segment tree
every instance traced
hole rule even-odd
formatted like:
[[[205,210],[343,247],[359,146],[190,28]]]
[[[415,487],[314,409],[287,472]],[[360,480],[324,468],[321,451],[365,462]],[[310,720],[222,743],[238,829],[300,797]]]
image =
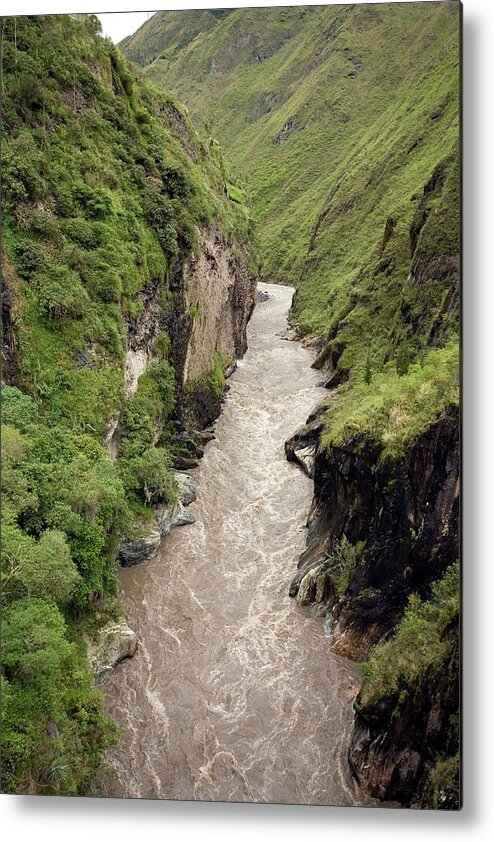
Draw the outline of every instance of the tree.
[[[174,499],[176,490],[175,482],[171,468],[171,460],[169,454],[162,448],[151,447],[143,455],[133,460],[133,467],[139,488],[148,504],[155,502],[169,502]]]
[[[409,369],[411,361],[411,357],[410,350],[407,340],[403,340],[398,349],[396,357],[396,369],[399,376],[403,376],[408,374]]]
[[[38,542],[21,531],[17,526],[8,523],[4,525],[2,555],[3,566],[2,577],[7,598],[19,591],[30,596],[50,598],[62,606],[69,602],[75,588],[81,579],[71,558],[70,550],[64,534],[56,530],[46,530]]]
[[[3,664],[8,678],[15,677],[27,685],[34,685],[39,695],[39,703],[48,709],[53,706],[58,708],[57,693],[57,684],[62,680],[64,669],[73,654],[74,647],[66,638],[66,624],[62,615],[54,603],[39,598],[25,597],[6,607],[4,612],[2,641],[3,657]]]
[[[30,425],[36,421],[38,412],[38,408],[33,399],[16,387],[12,386],[4,385],[1,390],[2,414],[2,425],[12,425],[24,432]]]

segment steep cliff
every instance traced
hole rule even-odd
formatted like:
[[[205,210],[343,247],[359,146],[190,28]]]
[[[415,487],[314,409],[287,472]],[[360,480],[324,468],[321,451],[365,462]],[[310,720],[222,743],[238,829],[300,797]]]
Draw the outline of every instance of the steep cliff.
[[[458,557],[458,428],[460,239],[459,72],[460,3],[433,2],[234,10],[224,18],[157,13],[124,46],[152,80],[165,79],[199,121],[222,141],[227,159],[247,182],[257,216],[263,273],[268,277],[295,283],[292,325],[321,350],[315,363],[328,390],[328,399],[286,445],[287,455],[315,480],[307,546],[290,590],[301,604],[320,603],[326,610],[334,647],[353,658],[371,658],[372,647],[398,635],[412,595],[429,603],[434,581],[442,581]],[[372,704],[365,702],[365,681],[357,705],[356,729],[351,761],[355,774],[372,794],[409,803],[450,807],[458,803],[457,730],[448,724],[458,697],[458,661],[452,654],[458,618],[451,615],[451,627],[442,631],[451,645],[440,666],[421,660],[411,693],[400,687],[398,702],[377,689]],[[391,670],[392,649],[383,649],[382,659]],[[420,712],[416,728],[408,719],[415,705]],[[406,639],[407,658],[416,644]],[[431,628],[441,629],[438,617],[432,617]]]
[[[349,760],[352,770],[363,787],[376,797],[398,801],[410,805],[455,809],[459,802],[458,756],[459,666],[458,623],[460,580],[454,564],[459,555],[459,442],[457,406],[453,402],[438,412],[438,417],[398,449],[360,432],[325,447],[321,445],[322,418],[315,418],[286,445],[287,456],[313,473],[315,494],[308,525],[307,546],[289,590],[301,605],[314,604],[324,606],[325,626],[331,634],[332,647],[339,653],[362,662],[363,684],[356,702],[356,719]]]
[[[420,2],[233,9],[225,17],[201,11],[155,13],[121,48],[142,67],[148,78],[165,83],[186,105],[194,119],[221,142],[229,166],[247,183],[259,224],[259,241],[264,276],[297,285],[296,317],[304,331],[327,330],[333,315],[334,276],[341,278],[339,287],[356,280],[357,268],[375,242],[373,230],[384,231],[386,219],[420,189],[440,157],[445,157],[457,138],[458,38],[459,4],[448,2]],[[350,254],[345,247],[345,230],[352,228],[355,247]]]
[[[98,794],[101,780],[100,755],[115,738],[113,724],[103,715],[100,695],[92,685],[86,650],[87,637],[119,619],[116,572],[119,549],[147,524],[158,523],[157,542],[172,526],[192,520],[183,503],[185,476],[173,470],[200,456],[203,431],[218,415],[225,371],[245,349],[246,325],[253,306],[255,263],[250,253],[251,222],[239,190],[232,199],[219,146],[203,141],[179,104],[164,91],[141,80],[110,41],[100,37],[98,19],[51,16],[1,19],[2,153],[2,476],[3,704],[2,759],[3,786],[7,791]]]

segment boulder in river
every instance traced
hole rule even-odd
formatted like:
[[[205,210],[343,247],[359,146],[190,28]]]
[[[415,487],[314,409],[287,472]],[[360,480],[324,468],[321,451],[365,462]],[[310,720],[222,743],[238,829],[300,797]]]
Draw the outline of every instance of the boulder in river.
[[[139,529],[139,534],[135,534],[121,539],[119,546],[119,558],[121,563],[124,567],[147,562],[156,557],[161,540],[162,534],[154,518],[149,525],[143,526]]]
[[[179,498],[182,504],[186,506],[195,501],[197,497],[198,481],[189,474],[183,471],[175,471],[174,475],[178,488]]]
[[[180,499],[173,504],[154,506],[154,517],[149,521],[144,521],[135,524],[131,534],[121,539],[119,546],[119,558],[122,566],[127,567],[148,562],[156,557],[162,538],[169,534],[173,528],[196,522],[194,517],[185,507],[195,500],[198,484],[197,480],[186,473],[176,471],[175,476],[177,481]]]
[[[157,527],[161,536],[163,537],[169,534],[172,528],[196,522],[194,516],[187,510],[183,504],[179,501],[171,506],[159,506],[155,508],[155,516]]]
[[[111,622],[99,630],[97,640],[89,644],[88,651],[88,657],[96,684],[101,684],[105,682],[117,664],[124,659],[134,655],[138,646],[137,634],[124,622]]]

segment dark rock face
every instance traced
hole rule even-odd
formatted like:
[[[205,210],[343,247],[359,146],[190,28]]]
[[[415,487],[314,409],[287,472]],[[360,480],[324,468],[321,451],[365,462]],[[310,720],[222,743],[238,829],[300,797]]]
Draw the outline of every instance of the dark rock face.
[[[285,454],[288,461],[298,464],[301,469],[311,478],[314,476],[315,460],[322,426],[322,422],[315,420],[304,428],[298,431],[289,439],[285,443]]]
[[[299,453],[309,446],[316,449],[314,476],[315,494],[309,521],[307,544],[289,591],[300,604],[325,603],[332,620],[333,648],[342,655],[359,660],[367,658],[371,646],[383,640],[394,631],[412,592],[428,600],[431,586],[459,556],[459,436],[457,407],[451,406],[398,458],[381,458],[382,446],[358,436],[326,451],[317,451],[317,427],[309,425],[286,444],[287,457],[300,462]],[[359,783],[373,796],[422,807],[426,775],[437,756],[450,750],[451,717],[458,711],[458,645],[449,648],[448,662],[423,676],[410,693],[384,695],[365,708],[357,697],[355,730],[350,751],[350,765]],[[341,544],[360,550],[342,560]],[[448,631],[448,640],[457,638],[456,627]]]
[[[451,718],[457,714],[459,707],[459,650],[457,629],[453,629],[455,644],[452,655],[437,670],[429,670],[408,695],[405,701],[400,703],[397,693],[379,699],[378,703],[365,707],[356,702],[356,719],[349,755],[350,768],[363,789],[384,800],[396,800],[407,806],[424,806],[425,786],[428,772],[438,756],[454,753],[456,746],[448,746],[451,730]],[[445,803],[438,805],[446,809],[450,806],[444,797]]]
[[[429,584],[441,576],[448,565],[458,557],[459,483],[459,449],[458,410],[452,406],[413,443],[404,457],[379,459],[382,448],[375,443],[356,438],[316,455],[314,471],[315,495],[309,521],[307,547],[300,559],[297,573],[292,582],[290,593],[297,598],[305,577],[310,573],[312,585],[303,589],[304,604],[313,602],[318,585],[324,601],[328,601],[332,610],[336,648],[343,654],[359,658],[365,656],[369,647],[393,629],[411,593],[416,592],[427,597]],[[344,593],[338,593],[336,561],[333,556],[335,545],[343,536],[353,545],[365,543],[362,561],[355,566]]]

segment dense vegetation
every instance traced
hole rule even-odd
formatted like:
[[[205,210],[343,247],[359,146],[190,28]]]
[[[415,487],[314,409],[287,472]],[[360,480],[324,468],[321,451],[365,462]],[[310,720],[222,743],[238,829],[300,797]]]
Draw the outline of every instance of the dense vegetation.
[[[458,323],[459,186],[458,159],[459,112],[458,105],[459,53],[457,4],[440,2],[235,10],[224,18],[203,17],[203,12],[161,12],[152,17],[123,46],[128,56],[142,65],[148,78],[165,81],[188,106],[193,116],[219,137],[228,160],[248,185],[257,216],[264,275],[297,285],[293,314],[300,332],[324,337],[324,362],[338,369],[340,382],[349,375],[352,382],[367,381],[368,391],[381,391],[383,376],[407,375],[410,361],[423,359],[428,346],[439,347],[452,340],[455,348]],[[429,356],[428,376],[441,379],[442,363]],[[422,420],[426,426],[437,406]]]
[[[85,636],[116,613],[116,537],[156,502],[174,500],[173,457],[179,450],[172,423],[178,395],[168,332],[164,329],[153,344],[153,361],[132,395],[124,395],[125,340],[152,292],[165,314],[175,308],[174,266],[198,249],[197,227],[213,227],[225,237],[251,237],[251,223],[243,205],[246,191],[254,206],[264,275],[297,285],[292,317],[300,333],[316,338],[331,392],[322,420],[321,449],[359,446],[380,460],[398,460],[458,398],[459,197],[458,4],[433,2],[158,13],[121,47],[144,68],[145,82],[109,40],[100,37],[98,19],[61,17],[2,19],[1,37],[3,250],[2,349],[3,581],[3,788],[10,791],[95,793],[101,785],[100,755],[116,736],[87,669]],[[455,684],[453,649],[457,642],[456,567],[434,586],[425,581],[422,598],[413,597],[394,636],[370,655],[359,705],[362,716],[388,694],[397,716],[406,714],[414,682],[434,683],[446,660]],[[455,805],[458,739],[452,717],[450,743],[428,759],[430,770],[423,803]],[[340,539],[337,593],[345,601],[363,553]],[[201,387],[220,392],[225,361],[217,356]],[[154,83],[164,81],[211,137],[201,140],[184,109]],[[119,459],[111,461],[104,443],[119,418]]]
[[[108,618],[117,616],[116,571],[117,536],[126,531],[136,513],[145,514],[151,504],[173,500],[176,493],[171,466],[176,446],[170,421],[176,401],[175,373],[168,357],[171,342],[165,330],[154,341],[153,361],[132,395],[124,395],[124,348],[126,336],[144,305],[146,290],[156,290],[164,314],[175,305],[170,282],[174,262],[186,259],[197,247],[197,226],[212,227],[224,236],[248,236],[250,223],[241,202],[229,200],[224,166],[218,144],[205,145],[181,109],[165,92],[139,80],[110,40],[100,37],[97,18],[50,17],[5,18],[1,21],[3,294],[2,381],[2,583],[3,587],[2,760],[3,790],[75,794],[98,793],[100,754],[115,738],[113,723],[102,714],[100,694],[93,688],[86,656],[86,637]],[[102,442],[120,417],[120,458],[112,462]]]
[[[411,447],[431,430],[444,411],[456,413],[459,387],[459,345],[460,185],[459,156],[459,3],[430,2],[234,10],[225,18],[202,17],[203,13],[158,13],[122,46],[131,59],[140,63],[149,79],[162,80],[186,103],[192,115],[221,140],[227,160],[244,179],[256,212],[264,276],[296,285],[292,317],[300,333],[319,339],[318,365],[325,373],[330,392],[323,415],[320,447],[331,461],[334,447],[356,458],[355,447],[380,463],[395,459],[397,477]],[[433,599],[414,597],[394,638],[374,652],[366,669],[362,700],[374,689],[380,699],[385,693],[381,679],[385,674],[405,692],[419,674],[433,687],[442,668],[430,659],[457,645],[457,611],[444,627],[441,602],[445,588],[454,601],[459,586],[450,569],[436,586],[425,576],[420,591]],[[445,753],[428,756],[429,778],[423,804],[450,807],[458,803],[457,758],[458,735],[454,729]],[[338,545],[341,557],[336,592],[341,603],[358,598],[356,549],[343,537]],[[448,673],[451,689],[458,685],[457,659]],[[419,629],[424,630],[424,648],[415,644]],[[407,714],[403,698],[394,715]],[[394,486],[386,490],[391,506]],[[441,473],[445,466],[426,466]]]
[[[421,792],[415,795],[428,808],[456,809],[459,803],[460,771],[459,749],[460,729],[458,703],[457,675],[459,660],[459,638],[460,584],[459,565],[456,561],[447,569],[442,579],[433,583],[430,600],[424,601],[417,594],[410,597],[408,606],[391,639],[374,647],[367,662],[361,665],[363,682],[356,704],[360,716],[371,724],[374,719],[407,719],[415,714],[420,727],[424,727],[420,714],[421,697],[425,687],[451,687],[446,704],[442,698],[442,709],[428,710],[429,718],[448,718],[439,746],[430,746],[425,759],[427,769]]]

